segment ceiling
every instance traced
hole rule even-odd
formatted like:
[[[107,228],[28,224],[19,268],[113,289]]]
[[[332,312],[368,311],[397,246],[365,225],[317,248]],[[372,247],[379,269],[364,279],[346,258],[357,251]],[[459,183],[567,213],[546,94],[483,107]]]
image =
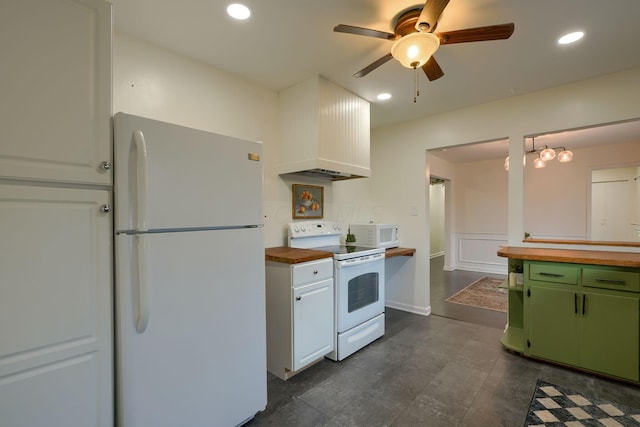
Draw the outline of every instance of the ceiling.
[[[640,43],[640,0],[451,0],[440,18],[436,32],[514,22],[515,32],[509,40],[443,45],[434,55],[446,75],[430,83],[422,72],[419,76],[420,92],[417,102],[413,102],[413,71],[392,60],[360,79],[351,75],[389,52],[392,41],[333,32],[334,25],[346,24],[393,32],[394,20],[401,11],[425,4],[418,0],[239,0],[252,9],[253,14],[249,21],[234,21],[224,13],[229,0],[113,0],[115,31],[122,31],[261,84],[278,91],[318,74],[370,101],[372,127],[377,127],[551,87],[640,66],[638,47]],[[555,43],[559,36],[573,30],[584,30],[586,36],[574,45],[560,46]],[[390,92],[394,98],[383,103],[374,98],[380,92]]]

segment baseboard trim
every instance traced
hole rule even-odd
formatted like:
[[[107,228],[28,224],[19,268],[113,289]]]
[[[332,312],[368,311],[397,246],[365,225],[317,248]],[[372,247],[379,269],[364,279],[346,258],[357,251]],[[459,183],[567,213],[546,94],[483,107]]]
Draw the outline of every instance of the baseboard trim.
[[[402,303],[385,300],[385,306],[403,311],[421,315],[425,316],[429,316],[431,313],[431,306],[424,307],[420,307]]]

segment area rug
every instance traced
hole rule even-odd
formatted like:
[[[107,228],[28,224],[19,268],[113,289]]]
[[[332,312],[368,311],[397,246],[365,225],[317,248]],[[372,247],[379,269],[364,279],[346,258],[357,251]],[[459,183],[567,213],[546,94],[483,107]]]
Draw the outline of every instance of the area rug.
[[[569,389],[539,380],[538,379],[524,427],[565,426],[640,426],[640,409],[632,408],[575,392]]]
[[[445,300],[448,302],[470,306],[502,312],[507,312],[508,302],[508,291],[498,287],[504,280],[482,277],[460,291]]]

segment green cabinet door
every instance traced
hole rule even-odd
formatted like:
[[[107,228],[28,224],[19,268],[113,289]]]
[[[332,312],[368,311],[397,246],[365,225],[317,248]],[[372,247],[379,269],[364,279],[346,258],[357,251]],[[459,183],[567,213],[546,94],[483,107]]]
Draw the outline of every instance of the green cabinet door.
[[[581,356],[580,367],[636,381],[640,380],[639,368],[640,324],[639,298],[635,296],[628,297],[589,293],[580,294],[580,349]],[[584,301],[584,311],[582,305]]]
[[[573,291],[531,284],[528,305],[529,309],[528,318],[528,346],[526,354],[571,365],[578,365],[580,360],[579,353],[578,314],[576,313],[577,293]]]

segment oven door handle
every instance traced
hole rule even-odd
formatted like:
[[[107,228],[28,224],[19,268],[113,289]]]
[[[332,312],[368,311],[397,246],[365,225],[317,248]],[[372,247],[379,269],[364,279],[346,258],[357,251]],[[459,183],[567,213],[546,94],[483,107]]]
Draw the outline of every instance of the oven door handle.
[[[384,253],[380,254],[376,254],[348,260],[336,261],[336,268],[345,268],[375,262],[384,259],[385,255]]]

